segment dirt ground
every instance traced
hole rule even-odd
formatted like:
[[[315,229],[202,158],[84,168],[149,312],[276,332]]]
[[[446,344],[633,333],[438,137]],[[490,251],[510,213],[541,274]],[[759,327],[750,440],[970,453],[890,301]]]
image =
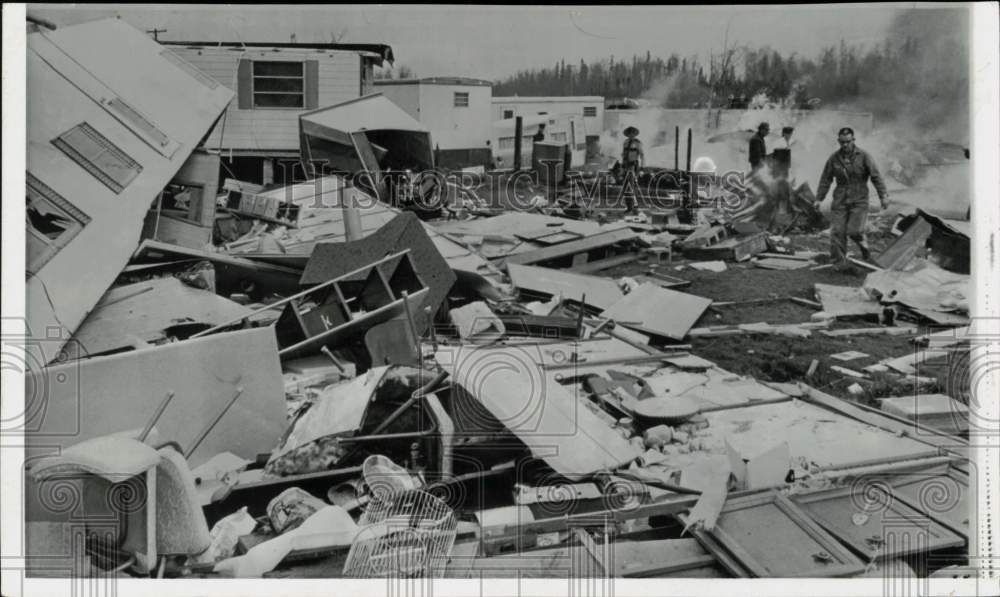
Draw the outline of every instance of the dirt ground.
[[[911,394],[913,388],[899,385],[888,376],[875,376],[870,380],[858,380],[829,369],[834,365],[858,371],[884,358],[901,356],[915,349],[910,336],[875,336],[827,337],[814,330],[809,338],[795,338],[767,335],[739,335],[691,339],[692,353],[710,360],[727,370],[766,381],[783,382],[801,381],[829,393],[849,400],[875,405],[875,398]],[[815,301],[814,288],[815,283],[861,287],[866,271],[853,274],[838,273],[829,268],[814,271],[808,268],[788,271],[766,270],[744,263],[726,262],[727,270],[719,273],[676,267],[690,261],[675,258],[674,263],[659,265],[654,271],[691,281],[690,285],[677,290],[722,302],[736,302],[768,299],[772,301],[744,305],[712,306],[694,326],[701,327],[762,322],[774,324],[808,322],[816,309],[791,301],[786,297],[798,297]],[[790,236],[790,245],[797,250],[827,250],[828,238],[822,234]],[[650,262],[643,260],[600,272],[604,276],[616,278],[649,272]],[[878,327],[877,319],[840,318],[830,328]],[[830,358],[831,354],[857,350],[869,356],[845,362]],[[875,254],[892,241],[888,235],[874,234],[870,240]],[[847,388],[857,382],[865,391],[858,395],[851,394]],[[811,378],[805,375],[814,359],[818,361],[818,366]],[[927,385],[920,392],[937,392],[939,387]]]

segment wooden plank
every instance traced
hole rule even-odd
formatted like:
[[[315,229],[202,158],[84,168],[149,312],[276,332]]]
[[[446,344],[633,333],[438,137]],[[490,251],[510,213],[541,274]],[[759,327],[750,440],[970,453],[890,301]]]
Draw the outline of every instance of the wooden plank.
[[[617,255],[599,260],[586,262],[570,267],[569,271],[582,274],[590,273],[614,267],[639,260],[642,256],[638,253],[625,253],[627,254]]]
[[[898,326],[894,327],[862,328],[856,328],[833,330],[823,330],[820,333],[826,336],[833,337],[846,337],[860,335],[887,335],[894,336],[914,334],[918,332],[919,328],[915,326]]]
[[[629,320],[641,319],[640,325],[626,325],[643,332],[681,341],[687,334],[691,327],[711,304],[712,300],[663,288],[653,284],[643,284],[604,311],[603,315],[612,319]]]
[[[924,246],[934,227],[925,218],[918,217],[907,230],[874,259],[877,264],[885,269],[898,269],[911,261]]]
[[[773,491],[762,495],[730,500],[723,509],[712,535],[757,577],[833,577],[853,575],[862,572],[865,567],[863,562],[844,548],[830,535],[814,522],[798,507],[783,496]]]
[[[586,294],[588,304],[603,310],[615,303],[624,296],[615,281],[608,278],[583,275],[562,270],[514,264],[508,264],[508,273],[514,286],[517,288],[547,295],[555,295],[561,293],[566,300],[578,300],[582,295]]]
[[[808,266],[810,262],[780,258],[765,258],[753,262],[753,265],[758,268],[774,270],[795,270],[804,268]]]
[[[504,264],[512,263],[526,265],[542,262],[586,252],[598,248],[622,242],[638,239],[638,234],[626,228],[622,228],[589,235],[579,240],[567,242],[543,248],[504,257]]]
[[[858,497],[855,487],[846,487],[831,491],[794,496],[792,500],[821,525],[858,553],[870,560],[884,561],[893,558],[965,545],[965,539],[941,524],[927,517],[905,502],[895,499],[891,492],[884,492],[884,485],[882,490],[871,490]]]

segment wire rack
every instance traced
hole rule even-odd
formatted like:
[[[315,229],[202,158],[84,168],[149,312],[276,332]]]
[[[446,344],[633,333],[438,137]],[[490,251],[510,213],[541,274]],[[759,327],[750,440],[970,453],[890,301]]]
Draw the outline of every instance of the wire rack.
[[[457,519],[453,511],[441,500],[425,491],[411,490],[375,494],[358,523],[362,527],[353,541],[344,569],[344,576],[351,578],[370,578],[434,576],[440,573],[454,543],[457,527]]]

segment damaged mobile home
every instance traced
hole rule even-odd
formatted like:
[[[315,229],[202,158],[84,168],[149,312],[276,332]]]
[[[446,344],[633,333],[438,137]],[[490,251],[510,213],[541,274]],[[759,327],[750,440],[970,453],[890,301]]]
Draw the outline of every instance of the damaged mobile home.
[[[26,545],[29,574],[169,578],[263,578],[508,577],[569,578],[932,577],[958,574],[969,565],[969,539],[976,533],[969,450],[971,391],[949,367],[969,350],[969,225],[921,210],[894,219],[860,279],[833,272],[821,258],[825,222],[800,189],[779,199],[751,188],[737,211],[719,206],[721,183],[695,188],[690,139],[684,168],[677,129],[673,164],[643,168],[643,181],[670,174],[670,187],[645,195],[631,214],[589,209],[580,202],[580,180],[617,192],[626,187],[609,168],[539,182],[525,171],[494,171],[528,205],[496,209],[489,185],[439,177],[431,129],[380,93],[310,104],[294,114],[306,180],[272,186],[221,175],[218,148],[204,145],[233,106],[234,93],[124,22],[113,19],[30,34],[28,58],[28,322],[62,349],[26,376]],[[536,157],[579,153],[583,140],[534,143]],[[926,497],[946,484],[948,502]]]

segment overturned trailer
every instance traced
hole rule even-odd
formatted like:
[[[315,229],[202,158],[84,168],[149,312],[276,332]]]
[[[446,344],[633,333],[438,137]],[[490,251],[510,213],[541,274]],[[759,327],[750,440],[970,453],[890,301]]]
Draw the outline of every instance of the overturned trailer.
[[[308,171],[315,174],[334,173],[343,174],[377,200],[401,207],[417,207],[431,217],[441,211],[434,199],[439,186],[437,177],[433,175],[434,161],[432,141],[429,130],[381,94],[375,94],[302,114],[299,119],[301,150]]]
[[[29,334],[56,341],[44,362],[51,361],[122,269],[139,242],[146,212],[213,126],[233,96],[232,92],[211,80],[141,32],[118,20],[102,20],[27,36],[27,94],[32,99],[27,110],[27,321]],[[78,276],[83,267],[88,275]]]

